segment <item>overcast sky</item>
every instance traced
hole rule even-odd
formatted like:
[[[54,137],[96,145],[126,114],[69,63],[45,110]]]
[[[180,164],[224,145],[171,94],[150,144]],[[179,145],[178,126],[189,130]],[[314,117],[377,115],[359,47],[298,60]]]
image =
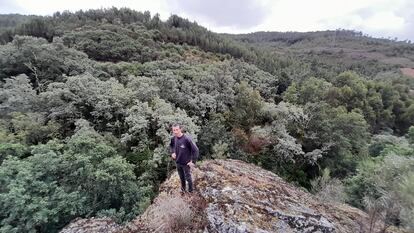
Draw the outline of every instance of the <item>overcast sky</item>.
[[[171,14],[177,14],[196,22],[214,32],[245,33],[257,31],[307,31],[345,29],[353,29],[375,37],[393,38],[397,37],[400,41],[407,39],[414,41],[414,0],[408,0],[120,0],[115,1],[105,0],[72,0],[68,1],[50,0],[0,0],[0,13],[14,13],[44,15],[49,15],[57,11],[69,10],[74,11],[82,9],[117,7],[128,7],[140,11],[149,10],[152,14],[159,13],[163,20],[167,19]]]

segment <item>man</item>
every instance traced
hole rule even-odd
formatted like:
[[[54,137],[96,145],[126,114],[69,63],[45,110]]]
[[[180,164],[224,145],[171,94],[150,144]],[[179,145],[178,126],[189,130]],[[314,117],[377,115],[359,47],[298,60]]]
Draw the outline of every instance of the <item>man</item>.
[[[182,132],[182,126],[179,124],[173,124],[172,129],[174,136],[171,140],[170,145],[170,150],[171,156],[176,162],[177,171],[179,175],[181,183],[181,191],[184,192],[186,191],[186,180],[188,184],[188,190],[190,193],[193,192],[193,186],[191,174],[191,167],[195,166],[199,151],[197,146],[195,144],[191,139],[191,138],[186,135]]]

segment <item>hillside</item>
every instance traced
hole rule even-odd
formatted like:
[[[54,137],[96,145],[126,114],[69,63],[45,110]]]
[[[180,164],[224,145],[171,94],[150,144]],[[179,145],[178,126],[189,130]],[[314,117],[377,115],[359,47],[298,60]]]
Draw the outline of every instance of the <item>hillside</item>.
[[[341,204],[318,199],[309,193],[287,183],[274,174],[256,166],[235,160],[215,160],[213,161],[205,161],[194,170],[194,179],[197,189],[193,195],[187,194],[183,195],[179,193],[179,179],[176,172],[161,185],[159,195],[143,214],[124,226],[120,226],[103,219],[80,219],[70,224],[61,231],[61,233],[84,232],[185,232],[312,232],[340,232],[344,233],[369,232],[369,218],[367,214],[355,208]],[[382,222],[376,222],[375,232],[381,228]]]
[[[397,70],[397,68],[414,68],[414,45],[406,41],[394,41],[387,39],[382,39],[369,37],[359,32],[344,30],[337,30],[335,31],[326,31],[301,33],[297,32],[288,32],[284,33],[276,32],[257,32],[248,34],[232,35],[226,35],[238,41],[244,42],[247,46],[251,45],[272,51],[274,53],[295,57],[306,62],[315,62],[327,66],[336,66],[336,69],[344,71],[349,69],[356,70],[365,75],[374,76],[381,72],[389,70]]]
[[[414,185],[414,81],[410,75],[413,59],[412,43],[367,37],[360,33],[345,30],[302,33],[259,32],[246,35],[217,34],[193,22],[175,15],[163,22],[158,15],[125,8],[111,8],[73,12],[57,12],[50,16],[2,15],[0,35],[0,210],[0,232],[57,232],[75,219],[110,218],[119,224],[129,222],[144,213],[165,186],[161,186],[175,167],[167,151],[171,136],[171,124],[179,122],[200,148],[200,160],[231,159],[260,167],[273,173],[299,190],[304,189],[319,198],[349,204],[368,213],[371,220],[383,221],[386,228],[414,229],[414,197],[412,192]],[[325,219],[334,217],[327,213]]]

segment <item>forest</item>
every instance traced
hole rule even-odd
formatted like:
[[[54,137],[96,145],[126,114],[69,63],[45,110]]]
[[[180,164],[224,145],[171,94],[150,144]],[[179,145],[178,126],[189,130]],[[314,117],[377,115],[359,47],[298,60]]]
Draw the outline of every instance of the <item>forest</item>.
[[[414,68],[414,45],[410,42],[371,37],[359,32],[342,29],[316,32],[260,32],[236,35],[214,33],[196,23],[175,15],[163,22],[158,15],[125,8],[111,8],[74,12],[65,11],[46,16],[0,15],[0,210],[0,232],[57,232],[75,218],[108,216],[120,223],[130,220],[143,212],[157,194],[158,187],[175,168],[167,149],[171,135],[171,123],[181,123],[200,148],[200,160],[232,158],[256,164],[309,191],[326,201],[348,203],[367,212],[372,218],[381,219],[387,224],[383,228],[392,226],[414,231],[414,78],[401,72],[401,68]]]

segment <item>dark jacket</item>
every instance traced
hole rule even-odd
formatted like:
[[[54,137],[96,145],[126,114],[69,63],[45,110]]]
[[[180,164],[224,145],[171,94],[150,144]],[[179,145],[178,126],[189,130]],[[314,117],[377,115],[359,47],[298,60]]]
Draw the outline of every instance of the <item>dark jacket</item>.
[[[169,146],[171,155],[173,153],[177,154],[176,155],[176,163],[183,165],[185,165],[189,162],[192,161],[194,164],[198,158],[199,152],[199,150],[195,143],[191,140],[191,138],[184,134],[180,137],[175,137],[175,136],[171,138],[170,146]]]

